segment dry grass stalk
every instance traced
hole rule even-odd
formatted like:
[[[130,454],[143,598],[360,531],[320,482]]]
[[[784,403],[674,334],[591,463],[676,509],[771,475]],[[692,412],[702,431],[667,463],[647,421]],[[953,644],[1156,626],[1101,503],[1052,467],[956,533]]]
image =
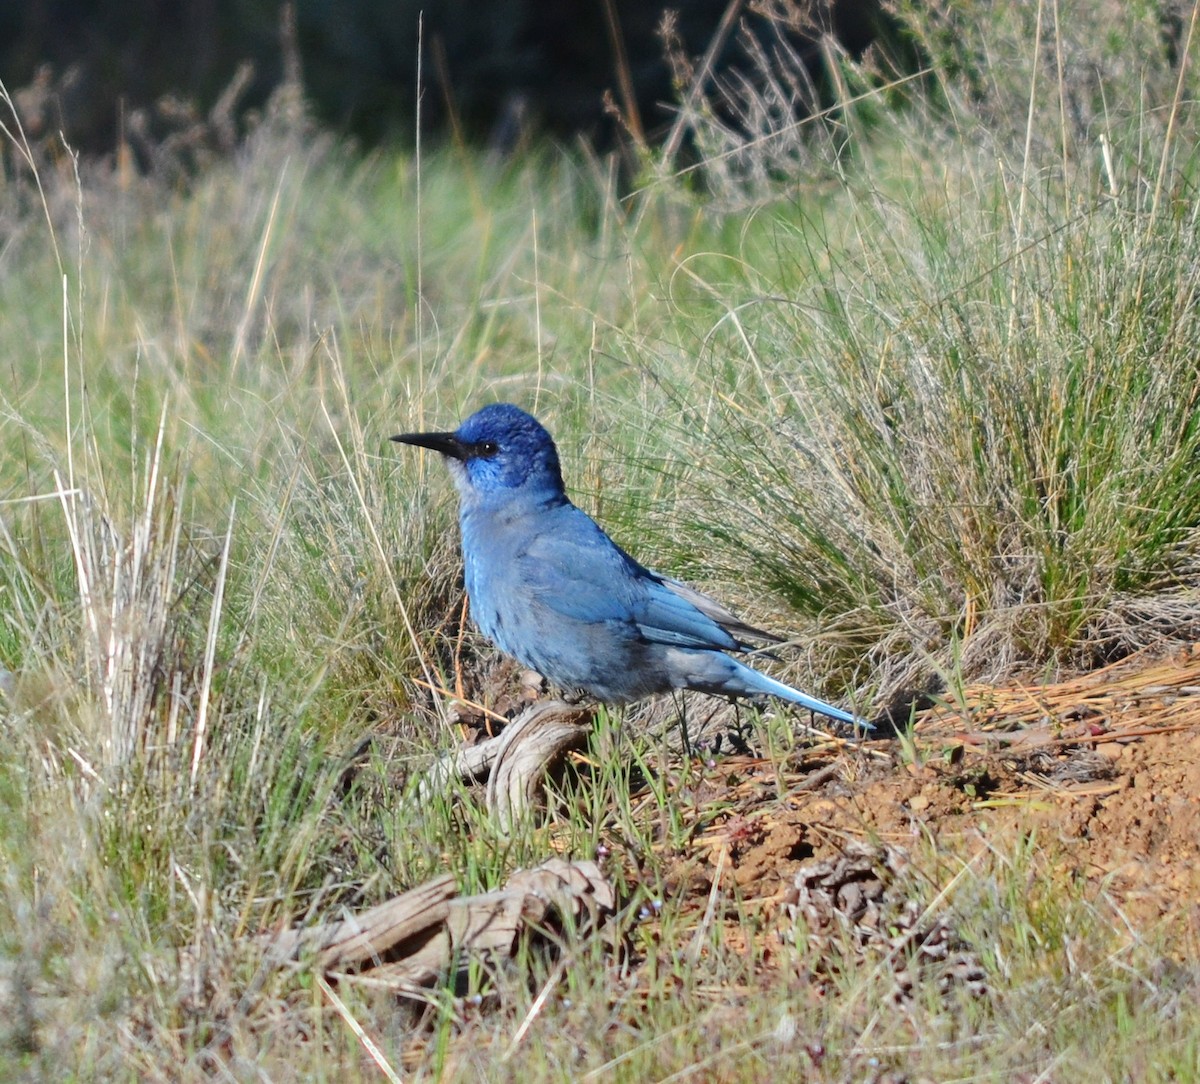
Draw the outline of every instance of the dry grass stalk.
[[[182,525],[180,488],[164,478],[162,458],[163,425],[149,463],[139,512],[125,539],[97,496],[68,486],[57,478],[79,588],[84,663],[88,681],[99,695],[107,731],[100,737],[105,759],[110,766],[120,766],[147,744],[155,703],[164,685],[165,661],[172,633],[171,608],[176,592]]]
[[[990,685],[970,685],[961,692],[958,704],[934,707],[917,722],[917,733],[928,738],[970,720],[972,730],[1002,731],[1034,728],[1051,724],[1061,730],[1063,724],[1083,723],[1092,737],[1102,738],[1107,730],[1124,731],[1149,726],[1157,728],[1200,725],[1200,644],[1195,644],[1154,665],[1147,665],[1145,652],[1065,681],[1000,688]]]

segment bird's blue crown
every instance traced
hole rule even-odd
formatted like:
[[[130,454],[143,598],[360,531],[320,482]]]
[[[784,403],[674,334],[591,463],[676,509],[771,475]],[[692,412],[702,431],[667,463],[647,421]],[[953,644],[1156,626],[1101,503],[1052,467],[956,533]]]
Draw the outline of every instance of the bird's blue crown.
[[[463,421],[455,435],[464,445],[476,450],[464,463],[472,488],[484,492],[529,486],[534,489],[562,494],[564,488],[557,451],[551,435],[534,417],[512,404],[496,403],[482,408]]]

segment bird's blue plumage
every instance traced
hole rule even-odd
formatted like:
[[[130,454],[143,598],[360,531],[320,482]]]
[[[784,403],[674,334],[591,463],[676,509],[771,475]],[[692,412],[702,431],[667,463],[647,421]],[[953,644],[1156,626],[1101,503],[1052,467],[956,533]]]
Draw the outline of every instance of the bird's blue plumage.
[[[447,457],[459,493],[464,575],[473,618],[483,632],[503,650],[563,688],[583,690],[608,703],[624,703],[677,688],[725,696],[770,695],[791,701],[846,723],[869,725],[851,714],[772,679],[726,654],[749,649],[744,638],[777,639],[745,624],[711,598],[642,566],[608,537],[598,525],[566,497],[555,442],[536,419],[511,404],[493,404],[474,413],[455,432],[405,434],[392,439],[433,449]]]

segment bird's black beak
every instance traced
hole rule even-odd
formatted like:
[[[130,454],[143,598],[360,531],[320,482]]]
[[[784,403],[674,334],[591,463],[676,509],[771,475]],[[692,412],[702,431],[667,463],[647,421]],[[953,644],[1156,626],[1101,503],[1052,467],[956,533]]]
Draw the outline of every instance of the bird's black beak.
[[[453,433],[447,432],[432,432],[428,433],[413,433],[396,435],[389,438],[393,441],[430,449],[457,460],[465,460],[469,454],[470,448]]]

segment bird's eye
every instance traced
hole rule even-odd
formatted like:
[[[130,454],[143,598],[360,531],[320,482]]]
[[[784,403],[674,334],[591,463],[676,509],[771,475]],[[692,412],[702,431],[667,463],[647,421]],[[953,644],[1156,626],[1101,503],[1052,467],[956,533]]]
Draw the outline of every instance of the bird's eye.
[[[500,449],[498,444],[493,441],[483,441],[478,443],[475,447],[476,454],[482,457],[489,458],[494,456],[499,453]]]

